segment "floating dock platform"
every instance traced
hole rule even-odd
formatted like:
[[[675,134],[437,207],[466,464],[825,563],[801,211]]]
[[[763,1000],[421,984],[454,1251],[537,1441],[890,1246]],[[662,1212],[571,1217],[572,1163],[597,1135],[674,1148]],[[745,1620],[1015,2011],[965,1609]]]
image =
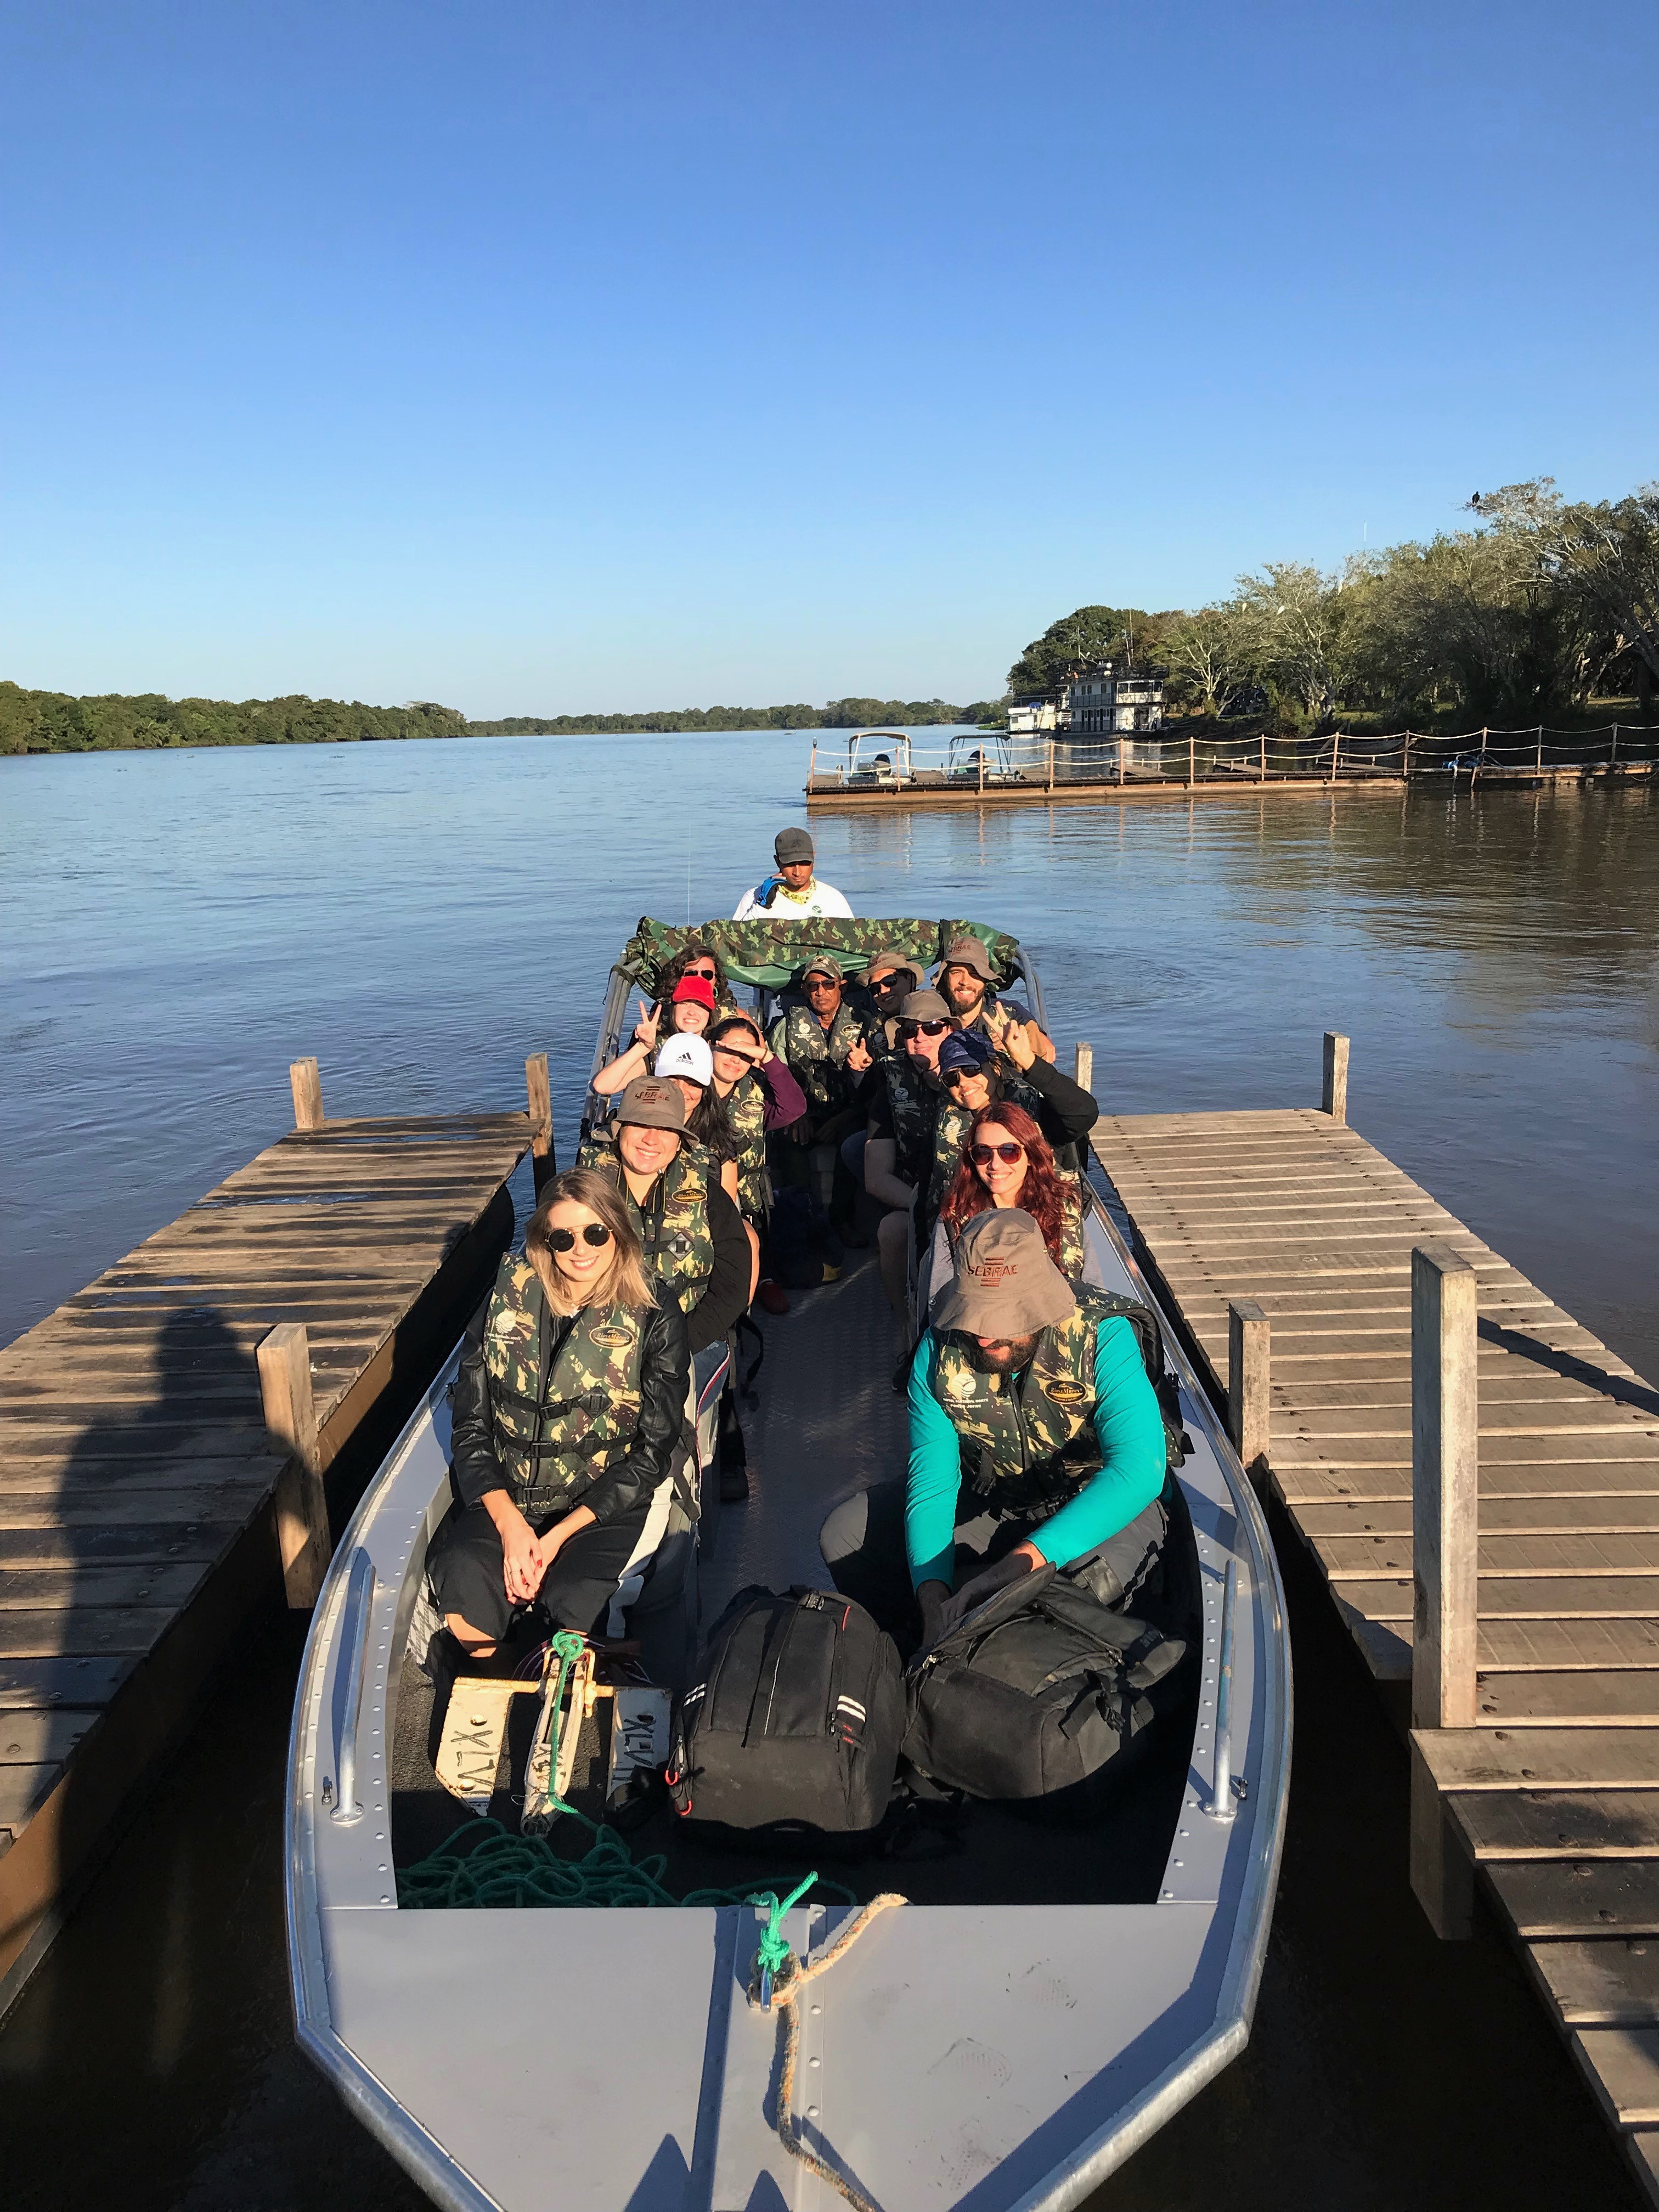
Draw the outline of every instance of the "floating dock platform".
[[[1240,1451],[1308,1550],[1397,1721],[1413,1728],[1413,1882],[1442,1934],[1465,1932],[1476,1876],[1655,2203],[1659,2205],[1659,1392],[1346,1123],[1346,1040],[1328,1040],[1325,1109],[1103,1117],[1091,1140],[1144,1261],[1180,1316],[1214,1391],[1229,1403]],[[1461,1638],[1464,1724],[1425,1725],[1426,1708],[1456,1675]],[[1458,1288],[1467,1293],[1465,1343],[1430,1330]],[[1452,1435],[1459,1389],[1467,1395],[1466,1436]],[[1466,1619],[1447,1599],[1463,1573]]]
[[[191,1723],[216,1665],[244,1624],[264,1604],[309,1605],[326,1566],[331,1535],[488,1287],[514,1224],[505,1185],[527,1150],[548,1151],[545,1060],[530,1063],[530,1112],[325,1121],[315,1061],[294,1066],[296,1127],[0,1353],[0,2013],[42,1955],[76,1888],[106,1852],[135,1792]]]

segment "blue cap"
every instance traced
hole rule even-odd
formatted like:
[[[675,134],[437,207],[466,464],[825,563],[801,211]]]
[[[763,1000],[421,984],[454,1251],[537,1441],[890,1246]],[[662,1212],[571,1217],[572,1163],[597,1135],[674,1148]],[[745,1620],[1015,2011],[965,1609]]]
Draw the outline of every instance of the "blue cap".
[[[975,1030],[969,1030],[948,1034],[940,1045],[937,1064],[941,1076],[953,1070],[963,1069],[976,1073],[984,1071],[992,1059],[994,1048],[989,1040]]]

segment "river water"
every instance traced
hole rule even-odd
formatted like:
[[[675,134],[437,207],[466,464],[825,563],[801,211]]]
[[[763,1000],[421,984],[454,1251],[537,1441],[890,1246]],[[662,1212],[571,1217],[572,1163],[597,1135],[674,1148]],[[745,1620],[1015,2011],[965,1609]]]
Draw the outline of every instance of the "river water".
[[[676,921],[726,911],[768,864],[775,829],[802,816],[805,740],[740,732],[706,738],[519,738],[23,759],[0,763],[2,1340],[8,1340],[289,1126],[287,1062],[316,1054],[332,1113],[417,1113],[520,1103],[525,1054],[549,1051],[561,1152],[568,1154],[605,969],[642,913]],[[1036,956],[1055,1037],[1094,1043],[1096,1089],[1109,1110],[1145,1111],[1317,1103],[1322,1031],[1352,1036],[1350,1121],[1645,1374],[1659,1371],[1659,805],[1637,791],[1278,793],[1042,808],[815,817],[820,870],[865,914],[969,915],[1018,933]],[[1620,2203],[1629,2186],[1569,2063],[1497,1940],[1436,1947],[1405,1887],[1404,1759],[1325,1602],[1289,1562],[1299,1705],[1295,1790],[1273,1942],[1250,2051],[1096,2200],[1114,2207]],[[8,2205],[289,2208],[421,2201],[295,2057],[287,2021],[278,1875],[279,1768],[298,1642],[286,1620],[252,1633],[201,1725],[0,2033],[0,2164]]]

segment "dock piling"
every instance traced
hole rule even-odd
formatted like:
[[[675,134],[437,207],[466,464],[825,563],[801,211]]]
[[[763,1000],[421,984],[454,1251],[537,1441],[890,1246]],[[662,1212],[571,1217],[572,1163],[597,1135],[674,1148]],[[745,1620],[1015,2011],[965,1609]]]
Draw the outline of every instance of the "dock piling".
[[[529,1118],[531,1125],[533,1190],[538,1201],[544,1183],[557,1174],[552,1123],[549,1065],[546,1053],[528,1056],[525,1063]]]
[[[1413,1615],[1412,1712],[1413,1731],[1474,1727],[1477,1697],[1479,1407],[1477,1384],[1477,1275],[1470,1262],[1448,1246],[1425,1244],[1413,1249],[1411,1285]],[[1414,1892],[1437,1935],[1448,1939],[1468,1936],[1473,1905],[1473,1866],[1449,1826],[1439,1794],[1420,1747],[1413,1742],[1410,1870]]]
[[[1326,1032],[1323,1038],[1322,1110],[1336,1123],[1346,1124],[1350,1039],[1341,1033]]]
[[[302,1131],[320,1129],[325,1122],[319,1063],[315,1057],[300,1059],[290,1064],[290,1079],[296,1129]]]
[[[1079,1088],[1086,1091],[1092,1090],[1092,1045],[1079,1040],[1074,1047],[1074,1079]]]
[[[1230,1303],[1228,1310],[1230,1428],[1242,1465],[1260,1489],[1265,1483],[1270,1446],[1270,1386],[1271,1322],[1259,1302],[1241,1298]]]
[[[313,1389],[308,1334],[305,1323],[286,1322],[274,1326],[256,1348],[266,1428],[288,1456],[277,1482],[275,1500],[277,1536],[287,1598],[290,1609],[307,1609],[315,1603],[331,1551],[331,1538],[320,1467],[318,1425]]]

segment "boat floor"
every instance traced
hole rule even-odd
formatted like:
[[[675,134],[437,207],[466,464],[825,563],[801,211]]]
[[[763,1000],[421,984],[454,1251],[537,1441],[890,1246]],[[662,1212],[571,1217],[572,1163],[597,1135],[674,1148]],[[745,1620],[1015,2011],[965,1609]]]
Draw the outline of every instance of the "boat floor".
[[[817,1534],[828,1511],[843,1498],[903,1473],[908,1435],[904,1401],[890,1386],[898,1343],[872,1253],[850,1253],[841,1279],[811,1291],[792,1292],[789,1315],[763,1318],[766,1356],[756,1384],[761,1404],[744,1414],[750,1498],[720,1509],[701,1559],[702,1619],[706,1626],[745,1584],[828,1586]],[[1194,1714],[1188,1710],[1166,1714],[1128,1768],[1106,1814],[1086,1827],[1060,1827],[996,1805],[973,1804],[957,1814],[926,1808],[896,1829],[892,1852],[838,1863],[822,1845],[809,1862],[764,1842],[753,1853],[710,1846],[676,1820],[664,1801],[627,1838],[635,1857],[664,1854],[665,1886],[678,1896],[700,1887],[769,1886],[812,1863],[862,1898],[896,1887],[918,1904],[1149,1904],[1156,1900],[1188,1771]],[[435,1743],[434,1682],[405,1657],[401,1673],[393,1757],[392,1850],[399,1870],[413,1866],[477,1817],[438,1784],[431,1763]],[[491,1814],[511,1829],[518,1821],[507,1775],[521,1772],[531,1699],[520,1699]],[[572,1802],[597,1810],[597,1794],[581,1783],[586,1765],[600,1749],[593,1724],[580,1753]],[[570,1822],[553,1841],[578,1856],[589,1841],[585,1831]]]

